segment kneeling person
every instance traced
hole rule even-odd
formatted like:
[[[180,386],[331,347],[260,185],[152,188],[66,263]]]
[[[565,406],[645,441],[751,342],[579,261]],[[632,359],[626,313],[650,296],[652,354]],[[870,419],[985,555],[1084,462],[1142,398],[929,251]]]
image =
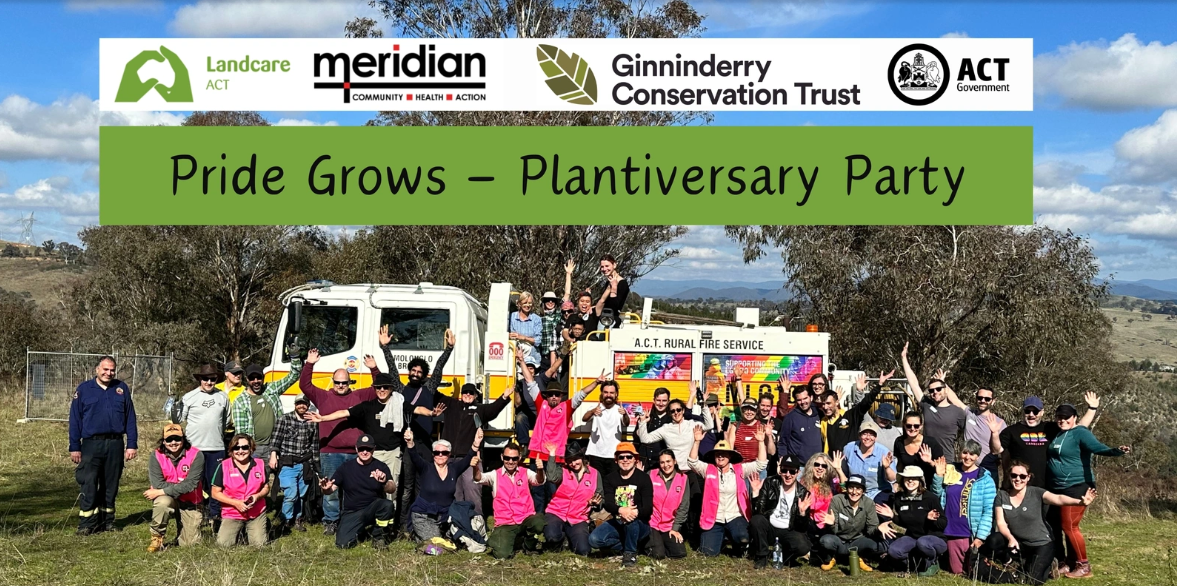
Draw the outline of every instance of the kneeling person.
[[[487,541],[494,557],[500,559],[512,558],[520,543],[527,553],[538,553],[539,536],[544,532],[545,524],[544,516],[536,514],[531,491],[531,486],[542,486],[546,480],[543,469],[537,472],[520,468],[522,447],[513,443],[507,445],[502,452],[503,467],[484,474],[480,468],[474,468],[474,482],[492,487],[495,526]]]
[[[781,549],[781,565],[794,565],[797,559],[810,554],[811,544],[807,536],[812,525],[808,512],[813,500],[808,491],[796,481],[802,465],[797,456],[789,455],[779,461],[779,475],[770,476],[754,494],[753,507],[754,513],[751,519],[755,548],[754,569],[766,568],[768,557],[779,541]],[[752,487],[756,489],[756,482],[754,478]]]
[[[394,505],[385,495],[395,493],[396,485],[388,465],[374,458],[375,443],[371,435],[365,434],[359,437],[356,443],[357,458],[345,462],[336,470],[330,479],[323,479],[320,485],[324,495],[329,495],[340,489],[343,501],[339,527],[336,536],[336,547],[349,548],[356,545],[362,529],[374,523],[373,548],[385,549],[389,539],[388,530],[393,519]]]
[[[223,460],[215,469],[212,479],[211,498],[221,504],[222,522],[217,534],[217,544],[223,547],[229,547],[234,545],[242,528],[246,530],[250,546],[263,547],[268,541],[268,521],[266,517],[266,498],[270,489],[266,465],[262,459],[252,457],[257,445],[248,434],[236,434],[230,443],[231,456]]]
[[[152,501],[151,541],[147,552],[157,552],[164,548],[164,539],[171,517],[177,517],[180,547],[198,544],[201,539],[200,528],[202,517],[201,507],[202,499],[201,473],[203,469],[203,454],[185,439],[181,425],[169,423],[163,427],[163,436],[153,458],[148,461],[148,474],[151,487],[143,493],[144,497]]]
[[[638,452],[631,442],[622,442],[617,445],[615,455],[616,469],[604,477],[603,502],[605,510],[613,516],[611,520],[598,526],[589,536],[589,545],[595,549],[622,550],[622,567],[636,566],[639,544],[648,538],[650,531],[649,524],[653,507],[653,487],[650,477],[636,468]]]
[[[590,525],[588,516],[591,507],[603,501],[603,485],[600,472],[587,464],[585,454],[574,443],[565,448],[563,470],[557,460],[555,443],[547,446],[549,458],[544,470],[547,482],[558,487],[547,506],[545,517],[545,548],[550,551],[559,550],[567,537],[570,548],[575,554],[586,556],[590,553],[589,539]]]
[[[824,523],[832,532],[821,536],[819,540],[819,554],[822,558],[822,569],[828,571],[835,567],[838,556],[847,556],[852,548],[856,548],[860,556],[865,555],[877,555],[881,549],[880,544],[871,537],[877,533],[879,523],[874,502],[865,498],[865,479],[859,475],[850,475],[844,484],[846,492],[833,497],[823,519]],[[867,573],[874,570],[859,556],[859,568]]]
[[[688,476],[679,470],[674,452],[669,449],[663,449],[657,456],[658,467],[649,474],[653,490],[653,503],[650,521],[649,556],[654,559],[675,558],[682,558],[687,555],[682,532],[687,521],[691,503]]]

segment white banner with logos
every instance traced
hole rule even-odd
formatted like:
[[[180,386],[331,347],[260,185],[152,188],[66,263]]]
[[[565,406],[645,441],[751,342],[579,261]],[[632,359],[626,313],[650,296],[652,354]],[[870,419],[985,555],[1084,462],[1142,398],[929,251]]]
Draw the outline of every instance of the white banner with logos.
[[[100,39],[100,109],[123,111],[261,110],[278,111],[522,110],[672,111],[1029,111],[1033,109],[1033,39],[942,38],[930,39],[170,39]]]

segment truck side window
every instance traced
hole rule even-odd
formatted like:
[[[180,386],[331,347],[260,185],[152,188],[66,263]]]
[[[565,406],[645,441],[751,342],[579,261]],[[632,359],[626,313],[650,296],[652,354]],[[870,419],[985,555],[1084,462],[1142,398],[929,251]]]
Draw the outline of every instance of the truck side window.
[[[304,331],[299,335],[304,356],[307,349],[318,348],[322,356],[344,352],[353,348],[357,340],[358,307],[305,305],[303,309],[305,325]],[[290,357],[284,355],[284,360],[289,361]],[[287,337],[291,335],[288,330]]]
[[[389,348],[396,350],[410,350],[439,351],[444,350],[444,331],[450,327],[450,312],[446,309],[387,308],[381,310],[381,325],[388,324],[392,338]]]

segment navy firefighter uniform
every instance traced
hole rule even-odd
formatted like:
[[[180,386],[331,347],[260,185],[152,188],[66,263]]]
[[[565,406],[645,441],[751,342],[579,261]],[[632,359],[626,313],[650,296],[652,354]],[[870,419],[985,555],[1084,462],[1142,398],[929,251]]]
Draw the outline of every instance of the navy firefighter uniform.
[[[125,450],[137,450],[137,421],[129,387],[122,380],[114,379],[105,387],[95,378],[82,383],[77,387],[71,404],[69,422],[69,452],[81,452],[81,458],[76,470],[76,479],[81,487],[79,533],[85,534],[114,528],[116,499],[124,464]],[[124,434],[127,443],[124,449]]]

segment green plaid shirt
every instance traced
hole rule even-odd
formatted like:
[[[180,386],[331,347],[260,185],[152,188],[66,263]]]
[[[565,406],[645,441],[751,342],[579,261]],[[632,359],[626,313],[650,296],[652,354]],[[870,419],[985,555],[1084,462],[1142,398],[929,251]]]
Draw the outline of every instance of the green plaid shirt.
[[[280,398],[283,393],[299,379],[302,363],[300,359],[294,358],[291,363],[291,369],[285,377],[267,384],[264,388],[262,395],[269,403],[275,414],[275,420],[281,418],[284,412]],[[235,432],[253,436],[254,432],[252,411],[249,404],[249,398],[253,396],[248,390],[239,394],[232,404],[231,409],[231,417]]]
[[[545,356],[551,352],[558,351],[562,341],[560,334],[562,327],[562,318],[559,309],[559,305],[557,305],[557,310],[542,315],[542,326],[541,339],[537,346],[541,353]]]

